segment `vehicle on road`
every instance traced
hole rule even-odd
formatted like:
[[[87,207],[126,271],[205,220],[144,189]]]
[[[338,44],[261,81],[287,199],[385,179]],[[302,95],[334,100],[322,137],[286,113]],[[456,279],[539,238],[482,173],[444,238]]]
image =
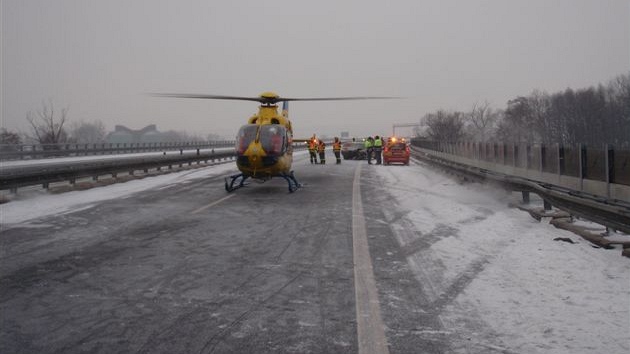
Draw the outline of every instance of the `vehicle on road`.
[[[383,149],[383,162],[386,166],[392,163],[401,163],[405,165],[409,165],[410,153],[410,149],[408,145],[403,141],[399,141],[395,139],[390,139]]]
[[[361,160],[366,159],[367,154],[363,142],[347,142],[342,144],[341,153],[345,160]]]

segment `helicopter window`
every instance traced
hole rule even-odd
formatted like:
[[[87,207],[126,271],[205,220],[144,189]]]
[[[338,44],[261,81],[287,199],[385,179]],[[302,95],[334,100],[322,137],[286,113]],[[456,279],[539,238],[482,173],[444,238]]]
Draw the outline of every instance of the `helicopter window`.
[[[286,130],[283,126],[277,125],[262,125],[260,132],[260,140],[263,148],[268,154],[273,155],[278,155],[283,154],[286,150]]]
[[[250,144],[250,143],[254,141],[256,137],[257,125],[255,124],[249,124],[243,126],[240,128],[236,138],[236,149],[238,154],[243,154]]]

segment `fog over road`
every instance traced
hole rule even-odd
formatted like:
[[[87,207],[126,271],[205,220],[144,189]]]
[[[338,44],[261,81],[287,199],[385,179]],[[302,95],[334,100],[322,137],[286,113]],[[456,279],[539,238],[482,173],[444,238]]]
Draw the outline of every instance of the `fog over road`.
[[[209,175],[91,204],[84,208],[4,227],[0,235],[2,250],[0,273],[0,351],[10,353],[136,352],[141,353],[222,353],[235,352],[352,353],[363,352],[357,310],[362,289],[355,270],[363,267],[357,253],[357,220],[363,220],[375,287],[378,300],[375,306],[383,322],[375,327],[385,335],[389,353],[494,352],[543,352],[554,344],[510,341],[511,331],[519,331],[516,323],[503,330],[482,314],[485,303],[474,301],[476,281],[491,288],[495,266],[502,267],[503,256],[513,251],[510,244],[524,242],[517,238],[531,228],[550,235],[561,232],[535,222],[519,211],[497,212],[506,205],[505,195],[458,199],[463,187],[423,166],[369,166],[363,161],[345,161],[340,165],[310,165],[301,152],[295,162],[296,175],[304,187],[290,194],[283,179],[249,185],[226,195],[222,177]],[[609,269],[607,289],[614,293],[608,300],[615,303],[625,296],[623,288],[611,288],[629,268],[626,261],[595,266],[584,260],[585,266]],[[624,351],[622,313],[594,330],[622,335],[617,346],[594,343],[595,350]],[[568,251],[552,240],[550,250],[569,253],[564,261],[597,256],[588,245],[566,245],[578,251]],[[476,227],[488,234],[505,233],[502,241],[479,240],[472,246],[461,240]],[[445,251],[435,245],[450,239],[465,249],[438,259]],[[414,186],[409,177],[430,183],[427,190]],[[540,340],[533,330],[525,335]],[[523,321],[527,314],[517,313]]]

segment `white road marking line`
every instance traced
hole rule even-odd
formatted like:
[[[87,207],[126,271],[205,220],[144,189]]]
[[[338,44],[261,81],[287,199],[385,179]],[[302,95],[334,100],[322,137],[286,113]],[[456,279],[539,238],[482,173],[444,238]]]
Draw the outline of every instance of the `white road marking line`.
[[[360,190],[360,173],[362,165],[358,164],[355,170],[353,185],[353,217],[352,221],[353,243],[354,271],[355,296],[357,324],[358,346],[359,354],[385,354],[389,353],[381,315],[377,290],[370,256]]]
[[[235,194],[231,194],[227,196],[220,199],[209,204],[199,208],[191,212],[191,214],[196,214],[207,209],[224,201],[230,198],[235,196]]]

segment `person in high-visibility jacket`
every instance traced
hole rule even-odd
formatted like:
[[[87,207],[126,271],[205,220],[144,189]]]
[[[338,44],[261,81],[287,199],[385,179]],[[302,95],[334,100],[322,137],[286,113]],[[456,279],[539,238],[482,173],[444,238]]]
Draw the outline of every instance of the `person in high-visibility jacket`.
[[[336,158],[336,164],[340,164],[341,162],[340,152],[341,150],[341,142],[340,142],[338,137],[336,137],[334,138],[333,147],[333,151]]]
[[[372,137],[371,136],[366,139],[364,144],[366,152],[368,164],[371,164],[371,158],[373,150],[373,144],[374,142]]]
[[[316,137],[314,133],[312,137],[309,141],[308,145],[308,149],[310,157],[310,161],[312,165],[313,163],[317,164],[317,158],[318,142]]]
[[[379,165],[382,163],[382,152],[383,142],[381,138],[377,135],[374,140],[374,150],[373,148],[374,155],[376,159],[376,164]]]
[[[325,164],[325,144],[321,139],[319,142],[318,149],[320,161],[320,164]]]

